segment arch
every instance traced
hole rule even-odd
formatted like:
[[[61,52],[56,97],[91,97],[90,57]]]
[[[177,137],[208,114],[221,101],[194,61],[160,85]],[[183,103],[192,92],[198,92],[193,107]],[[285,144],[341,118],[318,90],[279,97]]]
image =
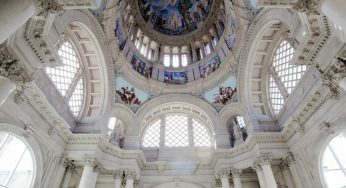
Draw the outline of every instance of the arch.
[[[108,106],[112,89],[114,88],[114,83],[108,79],[113,73],[109,67],[113,67],[110,60],[111,57],[109,49],[105,48],[106,38],[101,27],[94,16],[91,13],[82,11],[71,10],[66,12],[60,17],[61,23],[61,34],[66,32],[76,45],[77,49],[80,53],[82,57],[82,61],[85,65],[83,70],[86,74],[86,94],[81,113],[81,122],[86,121],[96,121],[104,114]]]
[[[175,105],[181,105],[179,109],[183,110],[182,105],[190,106],[190,112],[192,113],[199,114],[200,119],[206,122],[206,124],[214,133],[215,126],[217,126],[219,121],[217,117],[217,111],[207,102],[197,97],[191,95],[185,94],[165,94],[151,100],[145,103],[136,113],[137,121],[136,123],[142,128],[145,123],[150,120],[150,114],[165,106],[169,105],[172,107]],[[165,113],[167,112],[162,110],[161,113]],[[171,112],[175,110],[171,107],[172,111]]]
[[[239,69],[239,79],[244,80],[252,80],[249,82],[239,82],[239,87],[241,91],[244,91],[244,96],[242,101],[249,101],[244,104],[245,109],[251,114],[255,115],[258,120],[264,120],[268,121],[274,117],[270,110],[267,88],[266,76],[268,73],[268,63],[274,52],[275,43],[280,40],[282,36],[287,30],[291,30],[294,24],[293,23],[298,19],[296,15],[292,15],[293,13],[286,9],[264,9],[255,19],[249,29],[248,35],[241,53],[240,62],[245,62],[240,64]]]
[[[23,143],[27,145],[30,152],[32,156],[33,162],[33,172],[32,181],[30,186],[31,188],[36,187],[40,187],[41,183],[41,179],[43,175],[44,163],[42,152],[39,143],[32,134],[34,134],[29,130],[25,130],[25,128],[22,128],[18,126],[7,123],[0,123],[0,132],[5,132],[16,136],[16,138],[20,139]]]

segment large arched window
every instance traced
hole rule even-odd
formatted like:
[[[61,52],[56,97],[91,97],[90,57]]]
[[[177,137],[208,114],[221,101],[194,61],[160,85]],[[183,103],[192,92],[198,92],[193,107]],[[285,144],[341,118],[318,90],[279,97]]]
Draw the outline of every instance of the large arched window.
[[[26,144],[16,137],[8,133],[0,132],[0,187],[17,188],[26,188],[31,187],[33,177],[34,169],[34,164],[32,156],[30,151]]]
[[[336,137],[328,144],[323,153],[322,160],[322,171],[324,179],[325,185],[329,188],[342,188],[346,187],[346,154],[344,150],[345,150],[346,140],[346,132],[345,132],[343,133],[342,133]]]
[[[158,147],[162,146],[167,147],[211,147],[211,138],[210,133],[205,125],[204,125],[197,120],[190,116],[183,114],[169,114],[155,121],[150,125],[146,129],[143,136],[142,145],[144,147]]]
[[[269,71],[270,75],[269,80],[269,95],[272,107],[275,114],[278,114],[282,108],[287,98],[292,92],[296,86],[299,81],[302,77],[306,70],[306,65],[292,65],[291,60],[293,57],[295,50],[287,40],[283,40],[278,47],[274,56],[272,64]]]
[[[68,103],[71,110],[75,116],[78,116],[81,110],[84,92],[83,78],[81,69],[80,65],[80,61],[75,49],[70,42],[66,41],[62,45],[59,49],[58,52],[64,66],[54,67],[55,68],[47,67],[46,72],[61,94],[65,99]]]

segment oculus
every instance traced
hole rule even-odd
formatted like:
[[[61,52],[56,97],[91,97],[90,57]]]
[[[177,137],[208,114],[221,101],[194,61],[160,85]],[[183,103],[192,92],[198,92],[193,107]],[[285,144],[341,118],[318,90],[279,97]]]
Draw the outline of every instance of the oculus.
[[[208,17],[212,7],[213,0],[139,0],[138,3],[140,12],[143,18],[148,25],[157,31],[167,35],[182,35],[188,33],[197,29]]]

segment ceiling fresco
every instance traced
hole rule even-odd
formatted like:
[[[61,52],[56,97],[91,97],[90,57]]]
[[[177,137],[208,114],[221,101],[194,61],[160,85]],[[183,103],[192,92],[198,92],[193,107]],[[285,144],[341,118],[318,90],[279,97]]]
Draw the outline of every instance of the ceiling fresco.
[[[181,35],[186,34],[195,30],[207,19],[212,7],[213,0],[138,0],[139,6],[140,11],[142,16],[146,22],[151,27],[157,31],[167,35]]]

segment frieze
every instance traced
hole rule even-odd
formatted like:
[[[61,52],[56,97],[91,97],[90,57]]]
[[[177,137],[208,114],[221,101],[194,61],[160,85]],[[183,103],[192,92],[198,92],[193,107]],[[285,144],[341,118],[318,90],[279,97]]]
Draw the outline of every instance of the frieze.
[[[309,15],[309,14],[320,15],[320,8],[321,0],[298,0],[296,4],[292,7],[293,9],[298,11],[299,12],[303,12]]]

